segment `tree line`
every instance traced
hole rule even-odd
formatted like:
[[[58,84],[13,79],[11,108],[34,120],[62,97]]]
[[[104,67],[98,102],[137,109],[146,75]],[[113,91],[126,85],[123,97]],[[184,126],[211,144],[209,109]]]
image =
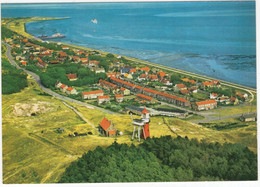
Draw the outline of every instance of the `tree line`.
[[[142,182],[187,181],[199,181],[238,180],[257,180],[257,156],[246,147],[239,144],[226,143],[222,145],[219,143],[208,143],[203,140],[200,142],[196,139],[191,139],[179,137],[173,139],[170,135],[158,138],[149,138],[144,142],[138,146],[132,145],[114,143],[105,149],[98,147],[93,151],[83,154],[82,157],[72,163],[66,170],[59,181],[59,183],[75,183],[98,182]]]

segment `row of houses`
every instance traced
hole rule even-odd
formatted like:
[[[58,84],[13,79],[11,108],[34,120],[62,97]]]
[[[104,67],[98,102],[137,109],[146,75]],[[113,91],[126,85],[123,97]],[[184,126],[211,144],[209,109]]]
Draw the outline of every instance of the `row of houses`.
[[[110,102],[110,96],[108,95],[104,95],[104,91],[102,90],[95,90],[97,91],[82,92],[82,99],[97,99],[98,104],[106,103]],[[118,102],[122,102],[123,100],[123,95],[121,94],[116,94],[115,97],[115,101]]]
[[[68,87],[67,85],[60,83],[62,82],[57,81],[55,85],[56,89],[57,88],[62,92],[66,93],[70,95],[71,94],[78,94],[77,90],[76,89],[72,87]]]
[[[107,90],[108,90],[114,94],[117,93],[119,93],[123,95],[130,95],[130,90],[123,87],[121,87],[121,88],[114,84],[110,82],[100,79],[99,82],[101,87],[103,88]]]
[[[141,93],[142,94],[147,96],[152,97],[159,100],[171,103],[181,106],[190,106],[190,102],[188,100],[178,97],[177,96],[161,92],[147,88],[139,86],[140,85],[135,85],[131,83],[127,82],[117,78],[111,77],[110,79],[112,83],[113,83],[119,86],[124,87],[128,89],[134,93],[137,94]]]

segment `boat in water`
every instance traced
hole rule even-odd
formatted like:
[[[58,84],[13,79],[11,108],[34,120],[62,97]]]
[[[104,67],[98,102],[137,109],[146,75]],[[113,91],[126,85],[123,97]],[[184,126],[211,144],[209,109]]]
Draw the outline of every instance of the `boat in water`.
[[[53,34],[52,36],[43,35],[38,37],[40,39],[51,39],[58,38],[62,38],[66,37],[66,36],[59,33],[55,33],[57,34]]]
[[[97,24],[98,22],[98,20],[96,19],[92,19],[91,22]]]

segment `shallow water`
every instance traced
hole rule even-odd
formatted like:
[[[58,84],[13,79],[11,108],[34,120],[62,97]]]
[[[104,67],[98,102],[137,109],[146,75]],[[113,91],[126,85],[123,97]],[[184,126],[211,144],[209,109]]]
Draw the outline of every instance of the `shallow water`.
[[[256,54],[255,23],[255,2],[169,2],[167,3],[101,3],[53,4],[24,4],[14,5],[6,4],[2,6],[2,17],[39,16],[64,17],[70,17],[70,19],[34,22],[26,24],[28,33],[38,36],[43,34],[50,35],[59,32],[66,35],[66,38],[56,39],[55,40],[129,56],[188,71],[252,87],[256,87]],[[91,22],[95,17],[98,21],[97,25]]]

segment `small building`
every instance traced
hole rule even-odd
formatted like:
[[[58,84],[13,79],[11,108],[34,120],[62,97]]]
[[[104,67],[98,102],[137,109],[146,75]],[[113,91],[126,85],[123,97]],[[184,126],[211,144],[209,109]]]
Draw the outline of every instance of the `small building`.
[[[190,92],[186,89],[182,90],[180,90],[180,93],[184,95],[190,94],[188,93]]]
[[[27,66],[27,61],[21,61],[21,65],[26,66]]]
[[[182,78],[184,79],[180,79],[184,82],[188,82],[192,84],[196,84],[197,82],[195,80],[191,80],[188,78]]]
[[[135,69],[130,69],[130,72],[128,73],[132,74],[136,73],[137,70],[134,68]]]
[[[137,79],[139,80],[137,81],[142,81],[147,79],[148,77],[149,76],[145,74],[141,74]]]
[[[95,67],[99,65],[98,64],[100,63],[100,61],[92,60],[90,61],[89,62],[89,66]]]
[[[212,80],[211,82],[213,86],[220,87],[221,87],[221,83],[217,80]]]
[[[164,85],[171,86],[174,84],[172,83],[170,83],[172,82],[168,79],[162,79],[161,81]]]
[[[191,86],[193,87],[188,88],[189,91],[193,93],[197,93],[198,91],[196,86]]]
[[[59,54],[60,57],[63,58],[61,57],[66,57],[67,56],[66,52],[60,51]]]
[[[25,57],[23,56],[16,56],[16,58],[15,59],[20,61],[21,60],[25,60]]]
[[[49,65],[47,63],[43,62],[37,62],[36,65],[41,68],[45,68]]]
[[[80,57],[76,56],[72,56],[71,59],[74,63],[79,63],[80,61]]]
[[[103,68],[96,68],[95,71],[95,73],[105,73],[105,69]]]
[[[77,80],[77,74],[66,74],[67,77],[69,81],[73,81]]]
[[[85,52],[81,50],[82,51],[77,51],[76,54],[79,55],[85,54]]]
[[[116,73],[106,73],[107,77],[111,78],[112,77],[116,78]]]
[[[99,129],[100,133],[105,136],[109,137],[113,137],[116,136],[116,131],[117,131],[111,121],[109,121],[105,118],[102,118],[104,119],[100,122]]]
[[[63,84],[59,81],[58,80],[55,84],[55,87],[58,88]]]
[[[88,58],[80,58],[80,61],[84,63],[84,62],[88,62]]]
[[[208,87],[212,87],[213,86],[212,82],[206,81],[204,83],[203,81],[203,86],[206,87],[207,86]]]
[[[150,70],[150,68],[148,67],[144,67],[140,68],[141,71],[145,71],[147,74]]]
[[[204,101],[196,102],[196,104],[197,110],[201,111],[202,110],[208,110],[212,109],[217,108],[217,104],[216,100],[208,100]]]
[[[97,99],[98,104],[106,103],[110,102],[110,96],[108,95],[104,95],[102,96],[98,96]]]
[[[231,96],[233,97],[230,97],[230,102],[234,104],[235,105],[236,105],[240,102],[239,101],[236,97]]]
[[[63,50],[69,50],[69,47],[67,46],[62,47]]]
[[[120,91],[123,95],[130,95],[130,90],[123,87],[122,88],[121,86]]]
[[[218,98],[218,102],[223,103],[229,104],[230,102],[230,98],[227,96],[222,95],[222,96]]]
[[[148,75],[149,79],[152,81],[158,81],[158,76],[156,75]]]
[[[98,97],[99,96],[103,96],[104,93],[103,90],[96,90],[98,91],[94,91],[84,92],[82,94],[82,99],[94,99]]]
[[[76,89],[71,87],[67,87],[66,91],[64,91],[68,94],[77,94],[77,93]]]
[[[124,75],[124,74],[129,73],[131,69],[135,69],[131,67],[124,67],[126,68],[122,68],[120,69],[120,73]]]
[[[244,96],[238,92],[235,92],[235,95],[239,96],[239,98],[244,99]]]
[[[12,39],[10,38],[5,38],[5,40],[7,43],[11,43],[12,41]]]
[[[210,99],[217,99],[218,95],[217,93],[210,93]]]
[[[121,94],[116,94],[115,97],[115,101],[121,103],[119,102],[123,102],[123,95]]]
[[[130,74],[126,73],[125,75],[124,73],[124,77],[128,79],[133,79],[133,78],[132,74]]]
[[[183,90],[187,90],[187,87],[183,84],[177,84],[174,86],[174,90],[177,91]]]
[[[165,77],[166,75],[166,73],[164,72],[157,72],[157,74],[161,79]]]
[[[249,114],[243,114],[240,118],[241,121],[245,122],[256,121],[257,120],[256,113],[253,113]]]
[[[62,84],[62,85],[59,86],[60,91],[65,92],[66,92],[67,87],[68,89],[67,85]]]

